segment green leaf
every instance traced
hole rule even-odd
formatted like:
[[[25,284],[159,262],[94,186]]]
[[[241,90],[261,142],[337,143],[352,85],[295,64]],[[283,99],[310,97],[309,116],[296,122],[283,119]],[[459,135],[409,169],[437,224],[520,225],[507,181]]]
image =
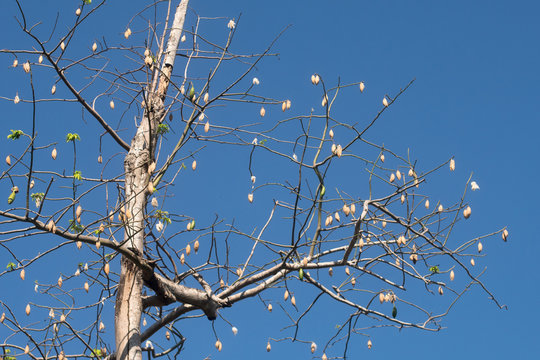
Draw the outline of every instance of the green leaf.
[[[15,130],[11,129],[11,134],[8,135],[7,138],[12,140],[16,140],[20,138],[20,136],[24,134],[22,130]]]
[[[84,0],[84,4],[87,5],[91,4],[92,2],[92,0]]]
[[[77,170],[78,171],[75,171],[73,175],[74,179],[81,181],[82,179],[82,172]]]
[[[13,271],[15,269],[16,265],[15,263],[11,262],[9,262],[6,267],[7,270],[9,271]]]
[[[66,136],[66,142],[74,142],[75,140],[79,140],[80,142],[80,136],[76,133],[68,133]]]
[[[159,124],[157,128],[157,135],[162,135],[168,133],[170,129],[168,124],[162,123],[163,124]]]
[[[429,269],[429,271],[433,273],[434,274],[439,273],[439,269],[437,265],[433,266],[432,265]]]

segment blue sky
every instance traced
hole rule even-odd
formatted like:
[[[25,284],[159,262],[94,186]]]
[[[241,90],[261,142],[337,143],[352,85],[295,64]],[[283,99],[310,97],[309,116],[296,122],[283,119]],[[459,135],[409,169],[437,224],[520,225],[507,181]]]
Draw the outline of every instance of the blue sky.
[[[478,288],[467,294],[444,320],[445,329],[437,333],[408,330],[382,329],[368,330],[375,347],[368,351],[363,337],[354,338],[350,358],[384,359],[406,355],[423,359],[496,358],[531,356],[540,352],[538,330],[539,280],[536,255],[540,249],[536,228],[540,197],[535,186],[540,175],[537,164],[540,153],[538,103],[540,50],[538,46],[540,4],[533,1],[454,1],[450,2],[432,1],[337,1],[333,3],[318,1],[195,1],[191,1],[191,8],[202,16],[224,18],[204,25],[204,29],[218,38],[220,30],[225,37],[227,20],[241,15],[232,49],[241,52],[260,52],[285,26],[292,25],[274,46],[280,56],[264,60],[252,74],[261,80],[261,91],[268,95],[293,99],[293,114],[305,113],[320,103],[320,96],[308,81],[311,74],[317,72],[329,83],[365,81],[366,91],[362,95],[347,93],[337,105],[336,114],[352,121],[368,121],[380,108],[383,94],[395,94],[411,80],[416,82],[384,115],[368,137],[402,154],[409,150],[427,169],[454,156],[457,164],[456,173],[442,172],[428,189],[441,197],[459,194],[471,173],[482,189],[469,195],[474,213],[461,234],[478,235],[508,226],[510,237],[506,245],[497,237],[485,243],[485,257],[478,262],[488,269],[482,280],[509,310],[499,310]],[[195,335],[186,346],[186,357],[239,358],[263,357],[310,358],[309,346],[282,342],[274,344],[270,355],[264,350],[268,336],[279,338],[283,318],[276,314],[261,313],[258,303],[253,301],[227,311],[226,315],[241,330],[236,337],[222,329],[223,353],[217,354],[205,337],[210,335],[208,323],[192,321]],[[202,154],[199,163],[202,178],[193,178],[201,189],[214,184],[215,175],[203,164],[222,155],[220,169],[230,188],[231,194],[218,194],[224,211],[233,211],[241,224],[242,218],[266,214],[267,206],[252,211],[245,203],[238,205],[230,200],[248,189],[244,151],[241,165],[234,164],[230,154]],[[99,24],[85,28],[84,42],[106,36],[112,43],[119,39],[134,11],[147,2],[136,0],[126,9],[125,2],[112,2],[99,11]],[[62,128],[99,133],[87,116],[84,124],[78,109],[58,110],[50,109],[47,121],[55,123],[40,130],[43,136],[62,142],[55,129]],[[56,12],[68,20],[77,6],[75,1],[26,4],[30,22],[40,21],[50,26]],[[28,45],[13,19],[15,5],[7,0],[1,18],[2,48],[21,48]],[[16,120],[21,128],[29,129],[30,113],[2,100],[1,134],[6,134]],[[319,344],[328,338],[332,310],[326,310],[306,327]],[[12,97],[20,84],[9,68],[13,59],[3,54],[0,60],[6,79],[0,85],[0,96]],[[23,290],[14,276],[0,279],[3,288],[17,287],[15,294],[32,292],[30,281]],[[83,163],[94,158],[96,140],[92,139],[89,152],[81,154]],[[270,177],[281,169],[270,163],[260,172]],[[248,120],[251,115],[232,113],[227,116]],[[2,155],[9,150],[4,139],[0,144]],[[275,111],[267,116],[275,120],[281,115]],[[61,144],[60,152],[70,151],[66,144]],[[237,182],[233,174],[242,173],[242,180]],[[191,206],[203,216],[201,206]],[[0,328],[0,338],[6,336],[4,329]]]

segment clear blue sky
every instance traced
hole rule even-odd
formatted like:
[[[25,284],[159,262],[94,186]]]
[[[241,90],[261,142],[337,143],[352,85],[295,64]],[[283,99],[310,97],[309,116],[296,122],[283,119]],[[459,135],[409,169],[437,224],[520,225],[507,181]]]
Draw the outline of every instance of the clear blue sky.
[[[489,269],[482,280],[509,309],[500,311],[478,288],[467,294],[444,320],[445,329],[437,333],[389,329],[368,330],[375,347],[368,351],[363,337],[352,338],[351,358],[387,359],[402,356],[423,359],[499,359],[524,356],[533,358],[540,353],[538,333],[540,285],[537,255],[540,249],[537,231],[540,198],[536,185],[540,176],[540,143],[537,139],[540,128],[538,85],[540,81],[540,48],[538,44],[540,3],[533,1],[335,1],[192,1],[190,7],[202,16],[225,18],[207,26],[209,31],[226,33],[227,19],[241,16],[233,50],[259,52],[287,25],[292,25],[276,44],[275,49],[280,55],[262,62],[254,73],[261,81],[261,90],[267,95],[292,99],[294,113],[306,113],[321,100],[309,82],[310,75],[317,71],[330,83],[365,81],[367,90],[359,101],[357,94],[339,104],[338,115],[360,121],[369,119],[378,111],[383,94],[394,94],[415,77],[415,83],[385,115],[372,131],[371,138],[405,155],[408,148],[427,168],[455,156],[457,166],[456,173],[442,172],[442,188],[432,190],[443,194],[461,188],[471,173],[482,189],[469,196],[474,213],[463,234],[478,235],[507,226],[511,235],[506,245],[497,237],[484,244],[486,256],[478,262]],[[283,316],[261,312],[259,304],[253,301],[227,311],[226,316],[241,330],[235,338],[220,324],[224,351],[219,355],[205,336],[213,336],[205,320],[192,321],[201,337],[188,339],[185,357],[223,359],[278,358],[310,358],[309,345],[282,343],[274,344],[270,355],[265,352],[267,337],[279,338]],[[121,38],[127,22],[146,1],[111,2],[99,12],[99,26],[95,23],[84,40],[110,38],[110,44]],[[25,2],[30,23],[41,21],[50,26],[56,12],[68,19],[76,8],[77,1]],[[1,48],[22,48],[27,43],[12,17],[16,9],[13,1],[3,0],[0,18]],[[0,146],[2,155],[8,151],[4,135],[13,127],[30,129],[29,111],[20,112],[12,103],[1,101]],[[87,126],[81,121],[80,111],[72,109],[68,112],[60,110],[48,113],[51,127],[41,130],[44,136],[55,135],[56,125],[69,123],[83,133],[86,126],[95,129],[89,117]],[[6,80],[0,83],[0,96],[12,97],[15,91],[27,94],[9,69],[12,58],[2,55],[0,61]],[[330,308],[326,314],[305,325],[313,338],[320,344],[327,339]],[[33,290],[32,277],[23,290],[15,276],[0,278],[0,288],[29,293]],[[233,190],[245,195],[247,184],[232,184]],[[234,217],[240,218],[250,209],[242,203]],[[94,153],[82,156],[95,163]],[[0,326],[0,340],[6,336],[5,329]],[[269,163],[267,172],[280,171]],[[44,97],[50,87],[48,82],[42,92]],[[279,115],[276,110],[269,118],[276,120]],[[110,322],[108,336],[114,336]],[[62,141],[63,134],[52,141]],[[246,164],[242,163],[241,171],[246,171]]]

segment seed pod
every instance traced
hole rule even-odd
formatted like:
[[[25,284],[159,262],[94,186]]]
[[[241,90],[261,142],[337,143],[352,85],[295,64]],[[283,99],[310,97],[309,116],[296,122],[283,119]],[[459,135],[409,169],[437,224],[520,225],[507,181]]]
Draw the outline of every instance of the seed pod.
[[[206,114],[202,113],[200,114],[198,119],[200,120],[198,121],[203,121],[205,117],[205,115]]]
[[[25,311],[27,316],[30,314],[31,310],[30,304],[27,304],[26,307]]]
[[[453,158],[450,160],[449,167],[452,172],[453,171],[455,170],[455,160]]]
[[[449,276],[451,281],[453,281],[455,277],[454,271],[452,269]]]
[[[155,162],[151,162],[149,166],[148,167],[148,174],[152,174],[156,168],[156,164]]]
[[[414,172],[412,168],[410,170],[409,168],[408,175],[408,176],[413,177],[414,176]]]
[[[401,204],[404,204],[405,200],[405,195],[403,194],[402,193],[401,197],[400,201],[401,199]]]
[[[30,351],[29,345],[26,345],[24,350],[24,354],[28,354]]]
[[[14,59],[13,62],[12,66],[14,67],[14,68],[18,66],[18,59]]]
[[[76,276],[80,276],[80,270],[78,267],[76,271],[74,274]]]
[[[10,155],[7,155],[5,160],[7,165],[10,166],[11,166],[11,160]]]
[[[371,349],[372,348],[372,344],[371,340],[368,340],[367,345],[368,349]]]
[[[331,266],[328,270],[328,272],[329,276],[333,276],[333,269]]]
[[[192,170],[195,171],[197,166],[197,164],[196,160],[193,160],[192,165]]]
[[[334,155],[336,151],[336,144],[332,144],[331,149],[331,151]]]
[[[76,217],[80,217],[82,213],[82,208],[79,204],[76,209]]]
[[[289,294],[288,290],[285,290],[283,298],[284,298],[284,301],[287,301],[288,297],[289,299]]]
[[[13,101],[14,101],[14,104],[18,104],[20,101],[20,97],[19,99],[18,93],[17,93]]]
[[[195,253],[197,253],[200,245],[198,240],[197,239],[194,243],[193,250],[194,248]]]
[[[54,159],[52,160],[56,160],[57,156],[57,149],[55,148],[54,147],[51,153],[51,157]]]
[[[334,133],[332,129],[330,129],[329,132],[329,136],[332,140],[334,137]]]
[[[504,229],[502,233],[502,237],[503,241],[505,241],[506,243],[509,233],[507,229]]]
[[[20,276],[21,280],[25,280],[25,269],[23,268],[20,272]]]
[[[313,85],[316,85],[316,80],[315,75],[311,75],[311,81]]]
[[[441,295],[443,295],[444,291],[443,293],[443,289],[440,285],[438,288],[438,293]]]
[[[350,212],[350,208],[345,204],[342,209],[343,213],[347,216],[349,216]]]
[[[185,251],[186,251],[186,255],[189,256],[191,252],[191,248],[190,244],[187,244]]]
[[[325,226],[327,227],[332,224],[333,220],[332,216],[327,216],[326,220],[325,221]]]
[[[1,317],[0,315],[0,323],[3,323],[5,319],[6,315],[5,317],[5,313],[2,313]]]
[[[425,208],[428,209],[429,209],[429,204],[430,206],[429,200],[426,200],[425,203]]]
[[[181,38],[181,42],[185,42],[186,40],[186,36],[184,33]]]
[[[283,112],[286,111],[287,107],[287,102],[285,101],[282,102],[282,107],[281,107]]]
[[[109,214],[109,221],[112,222],[113,222],[114,218],[114,214],[113,211],[110,211]]]
[[[60,45],[61,50],[64,51],[65,49],[65,44],[63,40]]]
[[[181,265],[184,265],[185,261],[185,256],[182,252],[180,259]]]
[[[66,318],[67,317],[63,314],[61,314],[60,318],[60,322],[64,322]]]
[[[351,277],[351,285],[354,287],[356,283],[356,280],[354,276],[352,279]]]
[[[171,340],[170,339],[171,336],[169,331],[166,331],[165,336],[167,340]]]
[[[125,39],[128,39],[132,33],[130,28],[126,28],[128,29],[124,32],[124,35]]]
[[[379,300],[381,304],[385,301],[385,297],[383,293],[381,293],[383,292],[379,293]]]
[[[62,287],[63,281],[62,277],[60,276],[58,279],[57,283],[59,287]]]
[[[97,44],[95,41],[92,46],[92,50],[94,53],[97,49]]]
[[[266,112],[265,108],[262,106],[261,107],[260,112],[260,116],[263,117],[265,116]]]
[[[338,212],[335,212],[335,213],[334,217],[337,222],[340,222],[340,216]]]
[[[350,210],[351,208],[351,212],[354,216],[356,209],[356,207],[354,203],[352,205],[351,203]]]
[[[52,231],[55,226],[53,219],[52,219],[47,223],[46,228],[48,231]]]
[[[99,327],[99,331],[103,331],[105,328],[105,327],[104,323],[100,321]]]
[[[382,222],[382,226],[384,229],[387,225],[387,222],[383,220]]]
[[[389,105],[388,101],[386,97],[384,97],[382,101],[382,102],[385,107],[389,106]]]
[[[30,65],[29,61],[25,62],[23,65],[23,70],[26,72],[24,73],[29,73],[30,71]]]
[[[82,246],[82,242],[81,241],[77,241],[76,244],[76,245],[79,250]]]
[[[153,64],[153,60],[150,56],[146,56],[144,59],[144,62],[146,66],[151,67]]]
[[[109,263],[105,263],[104,267],[104,271],[107,276],[108,276],[110,271],[110,267]]]
[[[322,102],[321,100],[321,104],[324,108],[327,105],[328,101],[328,96],[325,94],[323,97]]]
[[[220,340],[218,339],[215,344],[216,349],[219,351],[223,350],[222,349],[222,344]]]
[[[292,296],[291,299],[291,304],[294,306],[296,306],[295,296]]]
[[[380,157],[381,162],[383,162],[384,164],[385,158],[384,154],[381,154]]]
[[[204,95],[203,100],[206,104],[209,100],[209,94],[207,91]]]
[[[471,258],[470,261],[471,266],[475,266],[475,262],[474,258]]]
[[[255,85],[259,85],[260,83],[259,79],[256,77],[254,77],[252,81],[252,84]]]
[[[438,212],[443,212],[444,209],[441,203],[438,207]]]
[[[341,157],[342,155],[342,149],[341,145],[337,145],[336,150],[335,152],[338,157]]]
[[[271,351],[271,345],[269,341],[268,342],[266,347],[266,351],[269,352]]]
[[[350,276],[350,271],[349,267],[346,267],[345,270],[346,275],[349,276]]]
[[[312,354],[316,351],[317,347],[316,343],[314,342],[312,342],[311,345],[311,352]]]
[[[472,211],[470,207],[471,206],[466,206],[468,207],[463,210],[463,215],[465,219],[468,219],[470,216]]]
[[[248,200],[251,204],[253,201],[253,193],[249,193],[251,194],[248,194]]]
[[[81,10],[82,9],[78,8],[75,13],[77,15],[75,16],[80,16],[81,14]]]
[[[323,353],[322,358],[321,356],[321,360],[328,360],[327,356],[325,356],[327,355]]]
[[[267,309],[269,312],[273,312],[272,311],[273,308],[271,302],[270,305],[269,303]]]
[[[109,104],[111,109],[114,109],[115,108],[115,104],[113,100],[111,100]]]
[[[89,290],[89,286],[88,282],[85,282],[84,287],[85,290],[88,294]]]
[[[365,88],[365,86],[364,82],[360,82],[359,87],[360,91],[363,92]]]
[[[396,172],[396,176],[398,180],[401,180],[402,175],[400,171],[398,169]]]
[[[207,133],[209,132],[210,128],[210,126],[209,121],[207,121],[204,127],[204,132]]]
[[[292,105],[291,100],[286,100],[286,109],[288,110],[290,109]]]
[[[220,279],[220,287],[225,287],[225,281],[224,283],[223,279]]]
[[[483,248],[483,246],[481,242],[478,242],[478,251],[479,253],[482,252]]]
[[[54,83],[51,89],[51,93],[53,96],[56,92],[56,86]]]
[[[389,178],[390,183],[393,183],[395,179],[395,176],[393,172],[390,176],[390,180]]]

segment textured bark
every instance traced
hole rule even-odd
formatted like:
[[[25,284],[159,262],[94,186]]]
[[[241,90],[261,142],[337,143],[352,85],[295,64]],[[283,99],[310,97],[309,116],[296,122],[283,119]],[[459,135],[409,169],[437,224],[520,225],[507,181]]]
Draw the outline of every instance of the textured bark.
[[[124,236],[124,247],[143,257],[145,239],[144,235],[148,185],[151,178],[148,172],[148,166],[153,160],[156,141],[156,129],[158,122],[164,117],[164,107],[163,102],[165,98],[184,21],[187,8],[188,0],[182,0],[177,8],[169,37],[163,68],[168,70],[161,77],[158,92],[149,89],[145,114],[131,143],[130,149],[124,161],[125,175],[125,191],[126,213],[129,217],[126,222]],[[144,273],[124,255],[121,262],[121,273],[116,302],[115,317],[116,360],[142,360],[140,331],[141,317],[143,309],[142,299],[143,277],[147,280],[154,277]]]

